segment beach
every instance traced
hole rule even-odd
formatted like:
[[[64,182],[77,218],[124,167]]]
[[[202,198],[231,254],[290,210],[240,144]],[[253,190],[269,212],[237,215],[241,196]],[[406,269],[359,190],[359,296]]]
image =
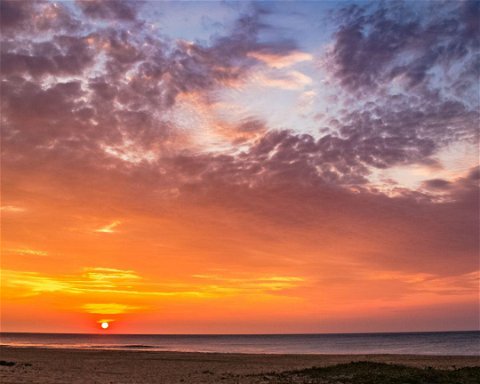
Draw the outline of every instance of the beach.
[[[380,369],[391,367],[382,364],[395,364],[415,368],[417,373],[440,370],[458,370],[472,377],[478,377],[480,369],[480,358],[476,356],[429,356],[407,355],[307,355],[200,353],[111,350],[95,350],[19,347],[2,346],[1,351],[0,380],[1,384],[40,383],[97,383],[101,384],[120,383],[236,383],[241,384],[274,383],[331,383],[326,379],[318,378],[321,371],[298,371],[314,367],[325,367],[343,364],[337,369],[350,371],[344,382],[341,377],[335,379],[337,383],[347,383],[353,372],[365,369]],[[356,365],[351,362],[365,362]],[[472,370],[464,367],[477,367]]]

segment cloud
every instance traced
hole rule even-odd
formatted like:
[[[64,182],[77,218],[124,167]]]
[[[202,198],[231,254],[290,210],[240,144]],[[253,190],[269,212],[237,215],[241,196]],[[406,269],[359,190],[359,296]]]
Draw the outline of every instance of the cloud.
[[[226,290],[230,289],[233,293],[242,294],[263,293],[267,292],[274,293],[282,291],[286,291],[300,286],[305,283],[305,278],[296,276],[272,276],[250,277],[231,277],[218,275],[202,274],[197,274],[192,276],[195,278],[209,281],[209,284],[219,284]]]
[[[4,36],[8,38],[13,37],[19,37],[24,33],[42,33],[50,30],[54,30],[58,32],[71,32],[81,28],[81,22],[73,16],[66,5],[61,3],[53,3],[38,1],[25,1],[5,0],[0,3],[0,14],[1,30]]]
[[[18,24],[23,22],[28,19],[31,9],[33,6],[33,2],[29,2],[11,1],[7,0],[0,3],[0,10],[2,29],[10,28]]]
[[[210,125],[209,128],[212,129],[214,134],[230,141],[234,146],[239,145],[246,145],[247,143],[251,143],[265,134],[268,128],[263,120],[261,120],[254,117],[247,117],[236,123],[230,123],[221,121],[214,125]]]
[[[84,268],[82,274],[63,275],[2,269],[2,286],[10,297],[29,297],[53,294],[64,297],[64,301],[76,308],[81,308],[84,313],[107,315],[117,315],[134,312],[146,307],[169,301],[172,297],[178,301],[182,300],[204,302],[235,297],[247,297],[261,299],[266,296],[291,295],[291,291],[305,282],[304,278],[292,276],[263,276],[256,278],[237,278],[208,275],[196,275],[193,281],[188,280],[172,282],[149,281],[132,270],[123,270],[114,268],[94,267]]]
[[[264,73],[259,75],[259,80],[258,80],[261,85],[283,89],[289,90],[293,90],[304,89],[308,85],[312,84],[313,81],[310,77],[299,71],[290,70],[292,71],[286,71],[279,73]]]
[[[155,285],[145,281],[133,271],[108,268],[84,268],[82,275],[51,275],[35,272],[11,270],[2,269],[2,286],[15,289],[15,295],[22,296],[33,296],[55,292],[60,292],[66,295],[79,295],[82,297],[90,297],[93,295],[106,295],[110,297],[115,297],[119,300],[126,297],[140,297],[196,296],[200,296],[200,292],[190,291],[186,289],[177,290],[167,284],[162,287],[165,289],[155,289]]]
[[[244,157],[241,167],[226,161],[189,188],[180,190],[181,202],[187,203],[193,196],[189,191],[196,191],[195,203],[208,207],[223,207],[228,212],[243,212],[246,221],[254,222],[262,228],[276,227],[279,233],[295,233],[304,241],[313,241],[318,238],[319,245],[315,247],[319,260],[324,252],[347,255],[366,265],[388,267],[406,271],[419,271],[442,275],[453,273],[466,273],[478,268],[475,256],[478,243],[478,187],[470,176],[457,179],[443,202],[437,202],[435,197],[404,189],[395,199],[364,187],[352,191],[329,182],[316,170],[319,166],[306,150],[304,159],[293,155],[300,145],[311,147],[310,153],[315,153],[315,143],[310,140],[299,141],[286,135],[280,144],[274,141],[257,150],[256,157]],[[350,252],[346,243],[362,244],[363,251]],[[293,234],[290,242],[296,245]],[[275,237],[276,241],[282,241],[282,237]],[[338,245],[338,239],[345,243]],[[456,259],[455,266],[450,262]]]
[[[84,268],[84,276],[88,279],[108,284],[117,281],[121,281],[138,280],[142,278],[133,271],[131,270],[123,270],[112,268],[90,267],[92,268]]]
[[[2,212],[9,213],[18,213],[25,212],[26,210],[26,208],[12,205],[4,205],[6,206],[1,206],[0,209]]]
[[[309,53],[300,51],[294,51],[283,54],[272,53],[259,51],[248,52],[247,57],[251,57],[264,63],[273,68],[280,69],[293,66],[294,65],[301,62],[313,60],[313,56]]]
[[[334,172],[343,169],[367,180],[372,168],[383,169],[401,165],[418,164],[439,165],[435,157],[443,148],[455,142],[467,142],[477,146],[478,141],[479,99],[477,94],[478,70],[463,71],[458,69],[476,62],[480,46],[470,37],[473,30],[466,9],[478,14],[478,7],[469,1],[447,4],[439,9],[433,10],[434,4],[420,3],[414,12],[401,3],[349,5],[342,7],[337,13],[338,26],[332,44],[327,48],[319,67],[325,78],[324,84],[335,97],[337,111],[334,117],[327,119],[324,128],[324,145],[331,149],[329,159],[335,153],[339,154],[339,164],[333,164]],[[347,168],[341,162],[348,162]]]
[[[1,63],[3,76],[21,75],[25,74],[35,77],[40,77],[48,75],[58,76],[79,75],[94,64],[94,53],[84,38],[72,36],[58,36],[48,42],[22,44],[21,48],[14,47],[13,44],[5,44],[2,46]]]
[[[2,286],[6,288],[12,288],[16,290],[16,295],[21,296],[35,296],[40,294],[57,292],[70,293],[76,293],[76,291],[72,289],[71,285],[67,283],[51,277],[43,276],[35,272],[31,272],[8,270],[3,269],[1,274],[2,280]]]
[[[123,304],[113,303],[89,303],[83,305],[82,308],[85,312],[93,314],[112,315],[116,315],[134,312],[142,308],[142,307]]]
[[[450,181],[442,179],[431,179],[423,182],[423,187],[430,190],[439,191],[448,191],[451,187],[452,183]]]
[[[14,249],[7,249],[6,251],[21,255],[26,255],[43,256],[47,256],[48,254],[48,252],[44,251],[27,248],[16,248]]]
[[[115,221],[101,228],[95,229],[95,232],[102,233],[113,233],[117,232],[115,229],[117,226],[121,224],[121,221]]]
[[[433,155],[447,144],[458,141],[476,142],[475,122],[479,117],[478,113],[458,101],[443,101],[435,96],[429,97],[425,96],[422,101],[410,100],[407,96],[387,98],[381,102],[371,103],[369,108],[356,108],[344,113],[339,119],[340,123],[336,124],[341,137],[337,141],[351,148],[351,153],[355,152],[357,159],[371,166],[378,168],[386,168],[402,164],[425,164],[434,162]]]
[[[94,19],[120,20],[123,21],[136,21],[138,9],[142,2],[140,1],[118,0],[77,0],[76,3],[85,15]]]
[[[262,11],[256,7],[238,18],[227,35],[215,37],[209,45],[180,41],[168,41],[151,33],[140,25],[133,27],[144,33],[133,33],[122,22],[130,17],[119,17],[120,24],[115,28],[90,25],[85,30],[76,25],[60,34],[53,24],[40,31],[43,41],[19,37],[25,43],[19,44],[5,36],[2,46],[2,108],[4,119],[4,158],[13,163],[29,162],[32,157],[43,158],[42,162],[56,161],[63,162],[69,157],[69,162],[102,163],[109,167],[119,164],[118,159],[131,164],[157,159],[159,154],[177,149],[171,145],[177,142],[181,145],[187,143],[186,134],[175,125],[175,118],[168,117],[179,95],[200,92],[207,94],[220,87],[227,87],[242,81],[243,75],[257,63],[247,55],[257,51],[279,55],[287,55],[296,48],[292,42],[258,42],[258,32],[268,27],[261,22]],[[127,2],[81,2],[77,5],[93,15],[104,15],[129,10]],[[24,17],[34,18],[35,6],[21,11]],[[289,81],[304,82],[307,77],[294,73]]]
[[[355,5],[344,7],[339,13],[340,26],[337,31],[331,55],[335,66],[334,73],[344,87],[352,91],[373,90],[404,75],[408,89],[426,83],[435,83],[434,69],[447,72],[456,62],[472,60],[479,47],[474,35],[478,30],[478,24],[471,23],[471,19],[479,16],[478,2],[472,0],[447,4],[441,9],[434,10],[435,4],[426,3],[419,6],[416,12],[411,10],[403,3]],[[463,73],[472,79],[476,78],[474,73]]]

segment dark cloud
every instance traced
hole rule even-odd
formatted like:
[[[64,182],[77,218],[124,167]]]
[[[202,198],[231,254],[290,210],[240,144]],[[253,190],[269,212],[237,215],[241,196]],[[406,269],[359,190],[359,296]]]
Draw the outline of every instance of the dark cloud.
[[[418,163],[433,164],[435,160],[431,157],[440,149],[453,142],[462,141],[474,143],[478,140],[477,129],[480,116],[478,111],[471,109],[460,101],[444,100],[435,93],[429,93],[420,98],[413,96],[387,96],[379,100],[349,111],[344,111],[339,119],[333,125],[339,136],[348,147],[352,156],[365,164],[378,168],[388,168],[395,165]]]
[[[259,42],[258,32],[271,28],[262,21],[266,11],[254,6],[250,12],[240,16],[228,35],[215,37],[208,45],[183,42],[172,44],[147,33],[137,34],[121,28],[99,28],[87,33],[55,34],[47,41],[18,46],[7,39],[2,46],[2,74],[4,78],[5,120],[8,124],[7,138],[18,136],[23,129],[23,141],[28,143],[28,123],[42,121],[44,142],[54,140],[57,146],[62,146],[62,136],[90,147],[120,146],[124,141],[137,146],[138,151],[159,148],[159,143],[175,138],[175,128],[161,117],[174,103],[181,93],[205,92],[240,81],[249,69],[259,63],[247,55],[252,52],[287,54],[297,48],[292,41]],[[385,169],[397,165],[417,163],[433,164],[432,156],[446,143],[467,138],[474,140],[478,113],[460,101],[445,99],[439,91],[423,89],[421,95],[384,95],[376,101],[361,105],[355,104],[342,112],[329,129],[329,133],[318,139],[288,131],[269,131],[264,124],[254,117],[235,128],[237,144],[249,142],[251,146],[239,159],[245,169],[274,174],[292,182],[310,183],[324,182],[342,185],[364,185],[371,168]],[[475,44],[472,34],[476,27],[471,22],[470,13],[461,8],[448,19],[446,10],[428,18],[428,22],[420,23],[418,17],[397,5],[375,7],[347,7],[341,14],[342,25],[335,37],[334,60],[336,64],[335,74],[347,88],[373,88],[377,77],[403,70],[395,60],[410,49],[418,53],[410,64],[426,58],[419,53],[425,44],[440,44],[438,38],[454,33],[462,36],[463,48],[442,53],[443,60],[457,60],[466,56]],[[92,2],[76,2],[83,11],[93,17],[132,20],[137,15],[132,4],[120,1]],[[104,66],[81,84],[67,80],[57,85],[46,86],[31,80],[21,80],[22,75],[31,77],[84,75],[86,70],[92,70]],[[31,18],[35,8],[46,5],[6,2],[4,6],[18,25]],[[63,99],[58,90],[71,82],[77,84],[77,89]],[[51,100],[51,108],[42,108],[43,100]],[[63,133],[58,131],[60,126],[70,127]],[[461,7],[473,7],[470,2]],[[42,101],[34,106],[36,98]],[[41,140],[39,134],[33,141]]]
[[[442,179],[431,179],[423,182],[422,185],[426,188],[430,190],[439,191],[447,191],[452,188],[452,184],[450,181]]]
[[[39,151],[46,155],[58,145],[62,146],[76,141],[80,138],[88,135],[92,128],[87,124],[92,110],[80,99],[84,95],[80,82],[74,82],[58,83],[47,88],[43,88],[34,82],[17,78],[2,82],[2,110],[4,114],[3,137],[5,144],[2,149],[5,155],[12,154],[14,159],[24,156],[26,161],[30,161],[35,152],[37,156]],[[89,145],[98,145],[93,140]]]
[[[10,26],[26,33],[21,44],[8,36],[3,39],[1,48],[2,84],[5,153],[18,153],[13,159],[24,157],[26,161],[39,151],[48,152],[50,158],[56,153],[61,157],[69,147],[86,148],[85,156],[92,156],[92,151],[98,152],[95,156],[106,157],[105,148],[122,153],[127,145],[136,152],[154,150],[171,151],[164,146],[181,139],[182,134],[162,116],[174,105],[179,93],[207,92],[219,86],[227,86],[233,81],[237,81],[256,62],[247,58],[249,51],[269,49],[288,52],[294,47],[291,42],[259,43],[257,33],[265,27],[260,20],[263,11],[257,7],[239,18],[228,35],[215,37],[209,45],[182,42],[170,42],[149,33],[138,23],[129,30],[120,26],[116,27],[89,25],[67,31],[67,20],[75,20],[68,8],[50,4],[21,2],[4,5],[17,22]],[[136,14],[133,4],[125,2],[88,2],[76,3],[91,17],[116,17],[120,22],[133,19]],[[42,39],[28,39],[28,33],[38,32]],[[39,30],[39,21],[42,17],[51,21]],[[250,122],[239,128],[248,137],[247,127],[255,123]],[[35,19],[36,29],[28,29],[27,25]]]
[[[75,18],[65,5],[61,3],[52,3],[34,0],[30,1],[24,0],[2,0],[0,3],[0,20],[1,30],[4,37],[18,37],[18,34],[29,33],[42,33],[51,30],[57,32],[66,31],[71,32],[81,28],[81,22]]]
[[[468,173],[467,180],[473,183],[478,182],[480,179],[480,166],[476,166],[478,167],[475,167]]]
[[[479,54],[479,41],[473,37],[479,26],[471,21],[478,18],[478,2],[466,1],[446,4],[440,8],[431,3],[417,4],[413,11],[404,2],[368,3],[343,7],[337,14],[340,25],[334,35],[333,49],[327,54],[327,70],[331,75],[330,85],[340,85],[336,101],[344,107],[323,131],[330,132],[325,138],[325,145],[334,148],[327,157],[334,165],[346,162],[354,174],[366,175],[371,167],[383,169],[398,165],[419,164],[435,165],[435,155],[448,144],[461,141],[474,145],[478,144],[478,131],[480,96],[478,89],[480,83],[478,62]],[[354,163],[367,167],[355,169]],[[338,153],[338,163],[332,158]]]
[[[73,36],[59,35],[54,37],[51,41],[39,43],[28,43],[19,47],[9,41],[1,45],[1,55],[2,77],[14,75],[22,75],[26,74],[35,77],[47,75],[59,76],[74,75],[79,75],[94,63],[95,53],[88,44],[85,38]]]
[[[478,51],[478,21],[480,17],[478,1],[451,2],[441,7],[431,3],[421,4],[416,12],[408,8],[408,4],[400,2],[381,3],[377,5],[368,5],[362,6],[354,5],[344,8],[339,15],[341,25],[335,35],[335,42],[332,52],[332,59],[335,67],[334,72],[342,85],[351,91],[369,91],[397,79],[404,78],[408,88],[436,81],[432,70],[447,71],[460,61],[467,60]],[[464,73],[471,81],[475,80],[474,73]]]
[[[165,100],[169,105],[173,104],[177,95],[181,93],[210,89],[218,85],[227,86],[242,79],[248,70],[257,63],[255,59],[248,57],[248,53],[261,51],[287,54],[297,49],[297,45],[291,41],[280,41],[260,42],[258,36],[259,32],[270,27],[262,22],[262,16],[267,11],[255,6],[250,12],[240,16],[231,29],[229,35],[216,37],[210,45],[206,46],[184,42],[180,42],[169,58],[167,75],[163,74],[160,66],[150,62],[146,63],[144,68],[157,73],[162,73],[167,90],[165,94]]]
[[[34,4],[33,2],[10,0],[5,0],[0,2],[0,19],[2,27],[2,30],[5,29],[11,28],[29,19]]]
[[[135,21],[137,17],[138,9],[142,2],[140,1],[118,0],[77,0],[76,3],[85,15],[94,19],[118,20],[123,21]]]
[[[259,172],[271,173],[290,181],[305,184],[327,183],[341,185],[355,185],[360,186],[368,182],[367,177],[370,173],[370,167],[384,169],[397,165],[415,163],[434,163],[427,160],[434,152],[436,147],[434,141],[428,138],[423,139],[415,136],[402,135],[401,133],[385,135],[375,131],[362,132],[359,122],[355,121],[357,128],[341,136],[330,134],[317,139],[307,134],[297,134],[291,131],[271,131],[265,134],[243,155],[242,160],[249,164],[257,164]]]

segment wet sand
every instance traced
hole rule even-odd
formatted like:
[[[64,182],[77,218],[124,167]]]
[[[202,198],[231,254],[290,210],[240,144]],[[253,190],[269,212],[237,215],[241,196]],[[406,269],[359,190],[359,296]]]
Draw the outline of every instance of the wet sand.
[[[75,349],[56,349],[0,347],[0,382],[4,384],[15,383],[130,383],[236,383],[241,384],[276,383],[275,373],[314,367],[322,367],[359,361],[390,363],[422,368],[427,367],[446,369],[480,366],[480,358],[464,356],[426,356],[404,355],[265,355],[169,352],[87,350]]]

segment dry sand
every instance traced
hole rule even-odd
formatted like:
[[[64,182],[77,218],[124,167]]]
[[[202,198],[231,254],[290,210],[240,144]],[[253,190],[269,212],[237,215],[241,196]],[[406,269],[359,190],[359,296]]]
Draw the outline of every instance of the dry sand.
[[[221,383],[230,384],[234,383],[245,384],[265,382],[260,374],[306,368],[314,366],[324,366],[355,361],[371,361],[401,364],[419,367],[430,367],[446,369],[480,365],[479,357],[445,356],[383,355],[266,355],[199,353],[89,350],[1,347],[0,361],[16,363],[12,366],[0,365],[0,384],[16,383],[133,383]]]

